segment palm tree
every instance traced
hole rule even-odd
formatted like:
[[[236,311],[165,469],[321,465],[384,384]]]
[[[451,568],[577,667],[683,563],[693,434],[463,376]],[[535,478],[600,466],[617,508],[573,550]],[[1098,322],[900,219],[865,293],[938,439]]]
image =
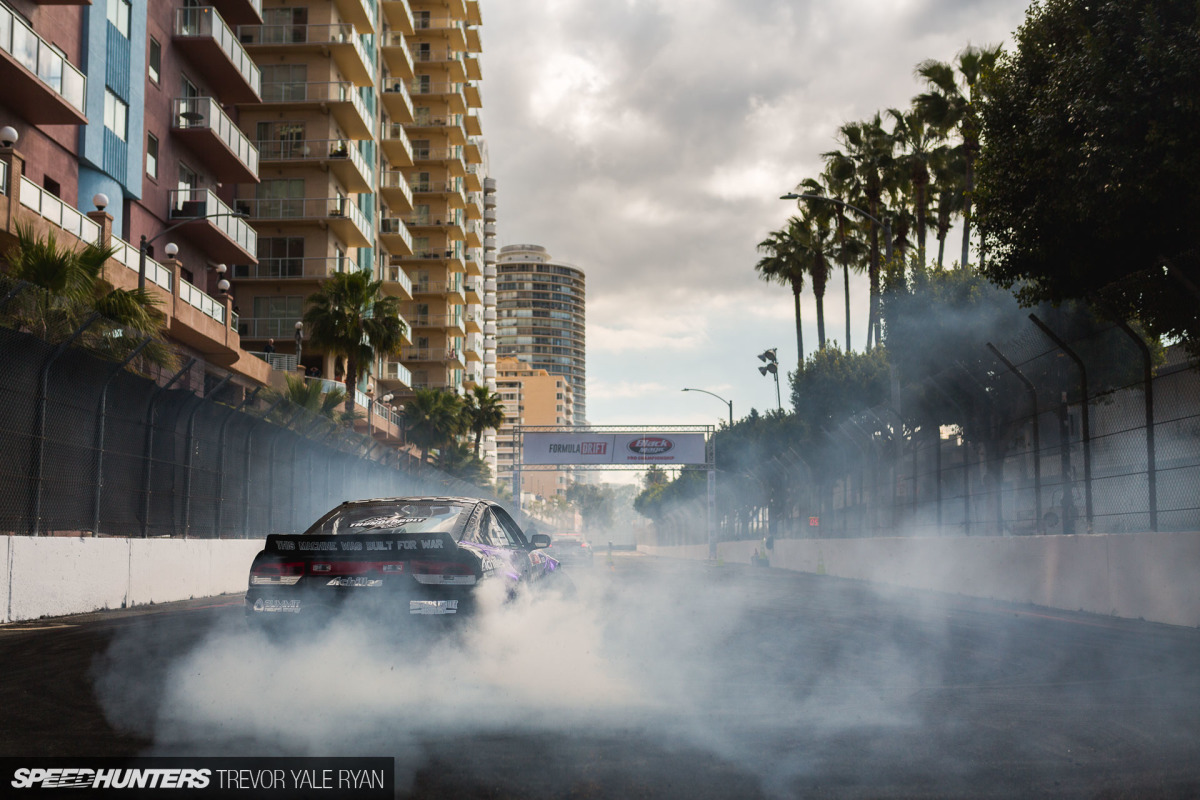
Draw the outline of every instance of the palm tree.
[[[505,409],[500,395],[485,386],[476,386],[464,396],[463,410],[465,428],[474,433],[474,442],[473,455],[478,458],[483,431],[489,429],[497,429],[505,422]]]
[[[338,410],[344,403],[346,395],[344,388],[339,387],[326,390],[324,381],[309,380],[285,373],[286,389],[282,394],[292,406],[303,409],[313,415],[344,423],[362,418],[362,412]]]
[[[933,164],[938,160],[944,147],[944,136],[940,130],[931,125],[917,106],[906,112],[890,108],[887,113],[894,121],[892,137],[900,151],[896,161],[897,169],[905,174],[912,189],[912,210],[914,215],[917,238],[918,262],[922,268],[926,265],[926,233],[928,225],[927,212],[929,201],[928,192]]]
[[[406,330],[405,322],[401,321],[399,299],[382,294],[383,281],[373,280],[366,270],[344,273],[333,273],[319,289],[307,298],[308,307],[303,316],[312,345],[345,358],[346,412],[353,412],[355,393],[361,364],[370,364],[379,356],[398,355]]]
[[[800,368],[804,363],[804,353],[802,327],[802,315],[800,297],[804,284],[805,271],[803,265],[799,259],[798,244],[792,235],[793,229],[792,221],[789,221],[788,228],[770,233],[768,237],[757,245],[757,249],[766,254],[759,261],[755,268],[763,280],[788,286],[793,294],[798,355]]]
[[[961,141],[959,146],[965,169],[962,209],[963,231],[961,264],[965,268],[969,263],[969,255],[972,215],[972,199],[974,188],[974,165],[980,151],[980,126],[976,101],[980,78],[994,67],[1002,49],[999,45],[979,47],[968,46],[958,53],[954,64],[932,60],[923,61],[916,68],[916,75],[925,81],[928,91],[914,98],[914,102],[926,119],[944,131],[957,131]]]
[[[17,295],[4,313],[18,327],[49,341],[65,337],[80,327],[94,312],[99,314],[80,341],[81,345],[109,358],[123,359],[146,339],[150,340],[139,354],[144,363],[171,367],[176,357],[164,340],[165,317],[158,307],[158,299],[145,290],[125,290],[116,288],[104,278],[104,266],[116,249],[88,243],[78,250],[59,244],[52,231],[40,239],[31,227],[17,225],[17,243],[7,254],[9,281],[25,281],[29,286]]]
[[[885,181],[891,169],[894,145],[890,135],[884,130],[880,114],[876,113],[872,120],[847,123],[839,128],[838,141],[843,149],[823,154],[831,171],[841,180],[854,182],[867,202],[867,211],[874,219],[879,219],[881,202],[885,189]],[[880,274],[879,226],[872,220],[869,275],[870,279],[870,303],[867,348],[879,341],[880,327],[879,310]]]
[[[438,389],[418,389],[405,405],[405,415],[409,439],[420,447],[427,456],[434,447],[440,450],[439,463],[445,460],[447,450],[452,444],[455,436],[462,432],[462,402],[454,393]]]
[[[943,266],[946,240],[951,226],[952,217],[961,212],[963,197],[962,187],[965,183],[965,166],[961,158],[961,153],[952,152],[949,148],[944,148],[932,163],[933,179],[931,186],[932,198],[936,207],[936,219],[935,226],[938,243],[938,252],[936,262],[939,271]]]
[[[836,233],[835,259],[841,265],[844,280],[846,337],[844,347],[848,353],[851,349],[850,269],[861,272],[864,267],[867,251],[862,234],[862,218],[850,212],[844,205],[831,204]],[[865,202],[854,193],[854,181],[841,178],[827,167],[822,174],[819,184],[811,179],[802,183],[807,193],[823,195],[847,204],[856,206]]]

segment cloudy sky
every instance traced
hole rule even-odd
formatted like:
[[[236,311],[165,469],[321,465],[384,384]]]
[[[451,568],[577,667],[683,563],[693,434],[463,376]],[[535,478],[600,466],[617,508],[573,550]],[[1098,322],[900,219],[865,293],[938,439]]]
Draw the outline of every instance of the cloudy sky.
[[[783,224],[795,205],[777,199],[803,178],[818,174],[839,125],[890,107],[906,108],[920,88],[912,68],[926,57],[949,61],[967,44],[1008,44],[1024,16],[1025,0],[485,0],[483,10],[483,124],[498,189],[498,244],[535,243],[587,272],[587,415],[593,424],[714,424],[728,414],[722,402],[702,394],[680,392],[683,387],[704,388],[732,401],[735,417],[776,406],[774,382],[758,373],[757,353],[777,346],[781,364],[794,370],[797,359],[791,291],[758,280],[756,244]],[[845,345],[844,298],[837,283],[826,297],[827,334]],[[852,347],[865,344],[865,280],[852,283]],[[814,300],[806,293],[803,308],[805,349],[816,348]],[[785,406],[789,390],[785,374],[780,377]]]

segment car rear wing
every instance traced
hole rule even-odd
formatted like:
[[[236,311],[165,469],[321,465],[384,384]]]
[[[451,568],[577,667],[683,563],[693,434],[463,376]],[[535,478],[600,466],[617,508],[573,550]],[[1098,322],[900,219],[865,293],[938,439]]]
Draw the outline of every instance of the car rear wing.
[[[306,559],[350,558],[359,559],[404,560],[416,558],[427,558],[432,555],[455,556],[458,546],[450,534],[443,532],[413,533],[369,533],[365,532],[342,535],[292,535],[272,534],[267,536],[264,551],[265,555]]]

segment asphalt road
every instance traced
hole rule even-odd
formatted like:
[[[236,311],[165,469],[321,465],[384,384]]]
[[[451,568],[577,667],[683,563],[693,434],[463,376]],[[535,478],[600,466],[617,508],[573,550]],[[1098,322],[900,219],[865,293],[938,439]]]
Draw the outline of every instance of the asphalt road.
[[[715,566],[622,555],[578,578],[578,596],[530,601],[456,632],[423,635],[376,626],[312,633],[295,642],[270,640],[244,628],[239,598],[221,598],[0,627],[0,755],[394,755],[401,796],[503,798],[1007,797],[1186,798],[1200,797],[1200,631],[919,592],[879,591],[859,582],[736,565]]]

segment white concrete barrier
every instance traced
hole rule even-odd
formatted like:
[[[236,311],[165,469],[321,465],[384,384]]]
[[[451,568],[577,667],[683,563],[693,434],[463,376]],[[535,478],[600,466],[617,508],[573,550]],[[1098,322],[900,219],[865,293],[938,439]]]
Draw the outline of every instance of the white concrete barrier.
[[[0,539],[3,569],[0,578],[0,623],[218,595],[245,589],[250,562],[263,545],[262,540],[195,540],[43,537],[11,536]]]
[[[1007,537],[776,540],[770,562],[773,567],[936,591],[1187,626],[1200,626],[1200,532]],[[721,542],[717,554],[726,562],[749,564],[752,552],[763,545],[761,541]],[[638,548],[649,554],[692,559],[707,559],[707,545]]]

